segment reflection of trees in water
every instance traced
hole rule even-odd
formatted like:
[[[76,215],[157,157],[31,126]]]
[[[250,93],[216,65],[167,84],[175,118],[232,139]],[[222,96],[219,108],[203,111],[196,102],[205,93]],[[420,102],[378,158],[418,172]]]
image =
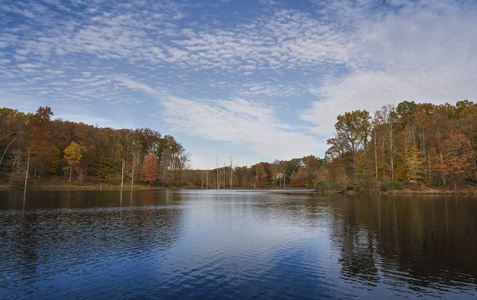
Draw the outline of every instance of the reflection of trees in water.
[[[137,194],[137,201],[135,209],[126,210],[123,215],[125,224],[124,228],[129,228],[130,232],[130,242],[144,250],[158,247],[162,250],[170,248],[178,235],[179,225],[181,210],[173,205],[172,198],[172,193],[169,191],[149,191]],[[174,194],[174,197],[180,197],[180,194]],[[134,201],[134,195],[132,201]]]
[[[99,196],[92,193],[85,193],[88,200],[84,200],[85,195],[80,192],[71,193],[70,199],[58,200],[60,204],[51,206],[57,208],[28,210],[24,211],[0,211],[1,216],[0,221],[2,241],[0,245],[0,268],[3,274],[0,283],[6,287],[19,282],[44,280],[54,274],[91,272],[94,268],[108,266],[131,259],[151,259],[151,248],[160,251],[169,249],[173,244],[178,234],[181,210],[173,207],[170,194],[162,191],[148,193],[134,192],[132,200],[127,192],[124,196],[121,208],[119,200],[119,192],[109,192]],[[101,200],[103,205],[86,208],[81,199],[88,202]],[[65,207],[67,203],[76,209]],[[50,204],[56,200],[49,199]]]
[[[365,216],[370,209],[367,202],[361,204],[361,206],[355,207],[357,203],[347,199],[343,201],[337,201],[332,204],[335,209],[332,213],[334,217],[332,220],[332,236],[333,240],[341,249],[341,255],[340,262],[343,268],[343,276],[362,281],[367,284],[372,284],[379,281],[378,269],[376,265],[376,259],[375,255],[376,249],[376,233],[366,228],[371,225],[370,223],[374,222],[372,216],[366,217],[366,222],[365,227],[361,226],[360,219]]]
[[[333,215],[331,230],[334,244],[341,250],[342,275],[352,280],[359,280],[366,284],[389,280],[424,287],[435,283],[453,286],[460,284],[477,284],[477,220],[475,216],[477,205],[475,199],[462,198],[426,197],[415,198],[407,197],[341,197],[332,201]]]

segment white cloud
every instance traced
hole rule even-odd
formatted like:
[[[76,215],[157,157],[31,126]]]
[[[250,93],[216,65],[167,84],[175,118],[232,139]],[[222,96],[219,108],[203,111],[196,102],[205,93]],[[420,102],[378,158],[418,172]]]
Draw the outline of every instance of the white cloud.
[[[301,114],[301,119],[314,123],[316,133],[331,135],[338,114],[357,109],[366,109],[372,113],[386,104],[396,104],[405,100],[420,102],[443,103],[466,99],[475,100],[477,93],[477,80],[475,76],[477,61],[475,54],[477,47],[477,22],[475,10],[469,10],[464,7],[456,8],[453,2],[419,2],[410,4],[405,2],[400,10],[390,11],[382,18],[376,18],[361,23],[355,35],[354,47],[350,54],[357,63],[357,68],[346,76],[331,78],[310,89],[320,100],[313,103],[310,109]]]
[[[45,72],[56,75],[60,75],[64,74],[64,71],[62,70],[46,70]]]
[[[213,101],[203,102],[174,97],[170,97],[161,103],[165,108],[166,121],[171,125],[174,130],[184,132],[193,136],[199,136],[210,140],[230,142],[249,151],[253,151],[259,154],[270,158],[287,159],[308,155],[319,150],[317,139],[300,132],[289,125],[281,122],[276,116],[273,108],[242,99],[236,99],[224,101]]]
[[[189,53],[181,57],[173,56],[170,61],[179,61],[198,68],[219,68],[229,70],[238,68],[247,71],[258,69],[298,69],[302,68],[309,69],[329,62],[346,64],[350,62],[348,55],[349,50],[352,46],[338,33],[332,31],[330,27],[312,18],[308,14],[287,10],[281,10],[272,15],[249,24],[241,25],[229,30],[199,31],[191,38],[173,41]]]
[[[37,65],[36,65],[28,63],[22,63],[24,64],[19,64],[17,65],[18,67],[23,69],[32,68],[37,68],[41,66]]]
[[[415,86],[411,77],[401,78],[388,75],[382,72],[369,72],[356,72],[352,75],[344,79],[326,83],[321,87],[311,90],[323,101],[317,101],[312,104],[312,108],[301,115],[302,119],[316,124],[315,133],[323,135],[332,135],[337,116],[349,111],[366,109],[372,113],[376,110],[387,104],[394,104],[406,100],[413,100],[419,88]]]
[[[128,10],[119,8],[115,10],[91,17],[85,16],[82,24],[74,20],[54,20],[44,21],[45,30],[39,31],[26,27],[22,31],[29,39],[20,38],[13,34],[17,54],[21,56],[32,55],[47,62],[53,56],[80,53],[90,55],[98,59],[121,59],[133,63],[143,61],[155,64],[166,63],[182,68],[236,70],[237,68],[247,72],[259,69],[286,69],[315,68],[323,63],[350,63],[348,53],[351,46],[340,34],[321,22],[312,18],[308,14],[290,10],[276,11],[273,15],[264,17],[248,24],[238,24],[234,27],[226,29],[211,29],[206,26],[201,27],[181,28],[176,26],[177,19],[173,18],[156,23],[152,13],[145,9]],[[36,32],[33,36],[29,31]]]
[[[237,92],[237,94],[243,97],[247,96],[250,97],[258,96],[279,97],[284,97],[293,95],[297,93],[297,89],[295,86],[288,84],[289,85],[283,84],[274,84],[270,82],[263,83],[257,83],[243,84]]]
[[[114,80],[119,81],[121,85],[128,87],[130,89],[138,90],[154,95],[161,95],[156,90],[152,88],[148,85],[137,81],[132,79],[126,75],[116,75],[112,77]]]

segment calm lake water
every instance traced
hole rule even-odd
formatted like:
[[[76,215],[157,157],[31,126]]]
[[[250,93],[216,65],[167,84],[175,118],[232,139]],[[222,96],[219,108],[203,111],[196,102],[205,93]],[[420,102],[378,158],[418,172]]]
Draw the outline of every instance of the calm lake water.
[[[242,191],[209,191],[124,191],[122,197],[119,191],[93,191],[29,192],[24,202],[22,191],[0,191],[0,299],[145,299],[209,298],[226,299],[335,298],[339,299],[372,298],[380,299],[413,298],[477,299],[477,197],[376,197],[324,196],[308,192]]]

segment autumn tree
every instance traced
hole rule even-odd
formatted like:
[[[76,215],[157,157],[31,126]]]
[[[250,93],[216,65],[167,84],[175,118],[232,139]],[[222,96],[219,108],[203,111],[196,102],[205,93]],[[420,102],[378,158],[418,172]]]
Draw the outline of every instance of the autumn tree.
[[[250,181],[252,176],[251,171],[248,167],[244,166],[242,167],[236,167],[234,176],[237,180],[240,187],[241,186],[243,188],[248,188],[250,185]]]
[[[444,140],[442,148],[443,148],[443,159],[441,164],[440,169],[444,176],[448,176],[453,178],[454,184],[454,189],[457,189],[457,181],[467,174],[471,168],[472,155],[472,151],[470,141],[466,136],[462,134],[457,133],[452,135],[448,138]]]
[[[436,184],[442,184],[446,186],[446,177],[443,172],[439,172],[440,166],[444,164],[444,158],[443,145],[444,141],[451,135],[455,133],[455,126],[449,118],[449,109],[442,105],[435,106],[432,113],[430,116],[430,122],[428,125],[428,132],[429,158],[432,162],[429,166],[429,173],[432,172],[437,171],[436,175],[440,175],[440,182],[436,180]],[[428,178],[432,178],[432,174],[428,174]]]
[[[290,181],[290,186],[295,187],[305,187],[307,182],[307,174],[304,169],[305,168],[299,168],[299,170],[292,175],[291,174]]]
[[[424,171],[423,167],[425,160],[421,152],[416,145],[411,146],[404,159],[404,164],[402,167],[403,176],[406,180],[410,181],[414,181],[422,179],[422,175]]]
[[[375,169],[377,169],[375,176],[378,178],[383,176],[394,180],[394,148],[395,132],[396,126],[395,124],[397,115],[395,107],[391,105],[387,105],[382,107],[380,110],[376,111],[373,122],[372,139],[373,139],[375,162]]]
[[[160,173],[161,182],[163,186],[165,185],[178,184],[181,180],[182,174],[182,170],[187,167],[187,164],[189,160],[189,157],[182,145],[175,140],[173,136],[167,135],[162,138],[159,138],[157,143],[154,143],[150,153],[156,154],[158,160]]]
[[[145,162],[142,168],[141,172],[141,176],[140,180],[144,182],[148,182],[150,184],[154,184],[158,182],[159,176],[159,169],[158,164],[157,157],[155,154],[151,154],[146,156]]]
[[[13,109],[5,108],[0,108],[0,179],[9,179],[10,184],[14,184],[18,183],[22,180],[20,177],[24,176],[24,172],[25,166],[23,162],[26,162],[26,158],[29,146],[29,125],[28,125],[30,116]]]
[[[56,146],[53,146],[51,149],[50,158],[49,173],[54,174],[58,173],[58,169],[60,162],[61,149]]]
[[[358,157],[357,164],[357,169],[356,171],[357,175],[358,183],[365,188],[369,187],[371,183],[370,169],[370,165],[365,152],[361,151]]]
[[[40,107],[34,115],[30,119],[30,123],[31,131],[30,136],[31,158],[31,163],[35,174],[44,174],[48,171],[50,154],[51,148],[50,140],[51,136],[51,129],[52,125],[50,121],[50,118],[53,114],[50,107],[46,106],[47,107]]]
[[[338,133],[342,133],[342,136],[348,144],[349,148],[352,153],[355,153],[358,148],[362,143],[365,149],[366,148],[368,139],[369,132],[371,127],[369,113],[365,110],[355,110],[357,111],[347,112],[343,115],[339,115],[337,118],[338,122],[335,124],[335,128]]]
[[[80,147],[77,143],[73,142],[71,142],[69,146],[64,150],[65,158],[67,159],[68,165],[66,169],[70,172],[69,178],[69,182],[73,181],[72,180],[72,172],[74,168],[75,167],[79,165],[80,161],[83,156]]]
[[[339,115],[337,118],[337,123],[335,124],[336,136],[328,140],[327,143],[331,146],[326,153],[336,161],[341,174],[341,180],[344,187],[348,186],[348,174],[353,174],[353,179],[356,179],[357,175],[357,154],[359,149],[363,149],[366,151],[368,147],[368,139],[371,129],[370,114],[365,110],[355,110],[357,111],[347,112],[343,115]],[[351,159],[351,165],[350,163],[348,159]]]
[[[324,163],[324,160],[311,155],[308,156],[303,158],[304,170],[306,174],[306,187],[310,188],[314,187],[315,183],[315,179],[319,172],[321,167],[323,167]]]
[[[457,101],[455,105],[446,104],[449,112],[449,118],[455,122],[455,126],[458,131],[463,134],[469,139],[472,150],[472,167],[474,171],[474,179],[477,180],[477,104],[467,100]]]

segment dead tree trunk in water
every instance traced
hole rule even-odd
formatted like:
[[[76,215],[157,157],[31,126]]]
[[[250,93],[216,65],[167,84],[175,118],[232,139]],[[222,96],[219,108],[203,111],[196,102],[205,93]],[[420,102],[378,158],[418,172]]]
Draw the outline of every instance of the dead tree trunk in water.
[[[229,188],[232,189],[233,189],[233,163],[232,156],[229,157],[230,163],[230,184]]]
[[[30,149],[29,147],[27,161],[27,166],[25,178],[24,189],[24,200],[23,198],[24,202],[25,202],[27,186],[28,178],[29,169],[30,157]]]
[[[121,172],[121,188],[120,186],[121,191],[123,190],[124,180],[124,175],[125,161],[126,160],[122,159]]]
[[[220,189],[220,179],[219,175],[220,177],[219,167],[217,157],[216,155],[216,164],[217,170],[216,168],[217,172],[217,179],[216,188],[219,189]]]

